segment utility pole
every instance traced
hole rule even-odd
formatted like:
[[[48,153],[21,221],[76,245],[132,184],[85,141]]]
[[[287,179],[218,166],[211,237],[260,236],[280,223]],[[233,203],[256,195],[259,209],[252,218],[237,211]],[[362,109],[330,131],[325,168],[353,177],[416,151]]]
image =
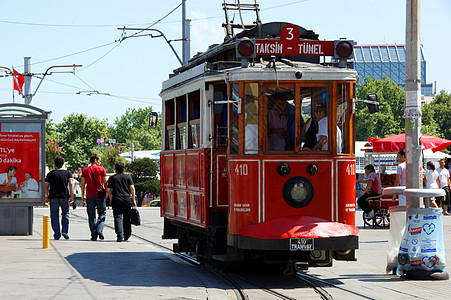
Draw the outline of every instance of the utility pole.
[[[31,81],[32,77],[31,68],[31,57],[24,57],[24,87],[23,91],[24,103],[27,105],[32,105],[32,99],[33,95],[31,93]]]
[[[184,65],[187,64],[190,57],[190,19],[186,19],[186,0],[182,0],[182,41],[183,39],[182,46],[182,60]]]
[[[406,187],[418,189],[422,188],[421,161],[422,146],[420,142],[421,136],[421,82],[420,49],[420,0],[407,0],[406,19],[406,51],[405,82],[405,108],[406,158]],[[420,207],[420,197],[406,197],[407,210]]]

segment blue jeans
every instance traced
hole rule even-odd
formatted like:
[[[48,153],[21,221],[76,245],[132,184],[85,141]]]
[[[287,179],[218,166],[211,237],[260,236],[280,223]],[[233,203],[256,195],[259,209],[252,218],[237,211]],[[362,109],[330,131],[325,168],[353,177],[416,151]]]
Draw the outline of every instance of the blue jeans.
[[[86,197],[87,206],[87,210],[89,226],[91,233],[91,239],[96,241],[98,232],[103,232],[106,215],[106,204],[104,199],[100,199],[96,197]],[[96,221],[96,209],[97,208],[98,217]]]
[[[68,199],[61,198],[49,199],[50,205],[50,209],[51,225],[54,232],[54,238],[58,240],[61,236],[61,233],[68,233],[69,225],[69,203]],[[60,231],[59,215],[59,207],[61,207],[62,213],[61,221],[62,229]]]

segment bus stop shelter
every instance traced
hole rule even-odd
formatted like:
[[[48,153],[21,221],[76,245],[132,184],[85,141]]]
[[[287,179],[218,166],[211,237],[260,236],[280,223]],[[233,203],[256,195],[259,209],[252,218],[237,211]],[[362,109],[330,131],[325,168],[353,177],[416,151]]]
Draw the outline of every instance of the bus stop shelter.
[[[50,113],[39,108],[24,104],[9,103],[0,105],[0,229],[0,235],[31,235],[33,222],[33,207],[44,205],[45,201],[44,190],[45,168],[45,126]]]

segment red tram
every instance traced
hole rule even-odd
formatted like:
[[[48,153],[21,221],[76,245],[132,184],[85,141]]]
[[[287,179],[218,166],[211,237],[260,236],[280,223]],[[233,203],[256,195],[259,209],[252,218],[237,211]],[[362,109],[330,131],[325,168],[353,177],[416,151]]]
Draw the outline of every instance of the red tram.
[[[161,175],[161,215],[164,219],[164,239],[178,239],[173,251],[196,253],[199,259],[205,261],[238,262],[250,260],[286,266],[288,271],[311,266],[331,266],[333,260],[355,260],[355,251],[358,247],[358,230],[355,226],[355,161],[354,150],[355,124],[354,103],[357,74],[347,61],[352,55],[353,41],[318,41],[318,35],[297,25],[276,22],[264,24],[258,22],[253,28],[249,28],[194,57],[185,65],[175,70],[163,84],[161,95],[163,103],[162,119],[163,139],[160,163]],[[331,62],[319,63],[324,56],[332,56]]]

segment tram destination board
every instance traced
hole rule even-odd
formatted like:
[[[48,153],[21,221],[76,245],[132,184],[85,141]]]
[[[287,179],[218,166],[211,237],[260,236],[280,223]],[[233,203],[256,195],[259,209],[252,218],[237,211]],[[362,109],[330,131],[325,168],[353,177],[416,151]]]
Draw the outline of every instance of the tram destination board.
[[[289,245],[290,252],[291,251],[309,251],[314,250],[314,239],[310,238],[290,238]]]

